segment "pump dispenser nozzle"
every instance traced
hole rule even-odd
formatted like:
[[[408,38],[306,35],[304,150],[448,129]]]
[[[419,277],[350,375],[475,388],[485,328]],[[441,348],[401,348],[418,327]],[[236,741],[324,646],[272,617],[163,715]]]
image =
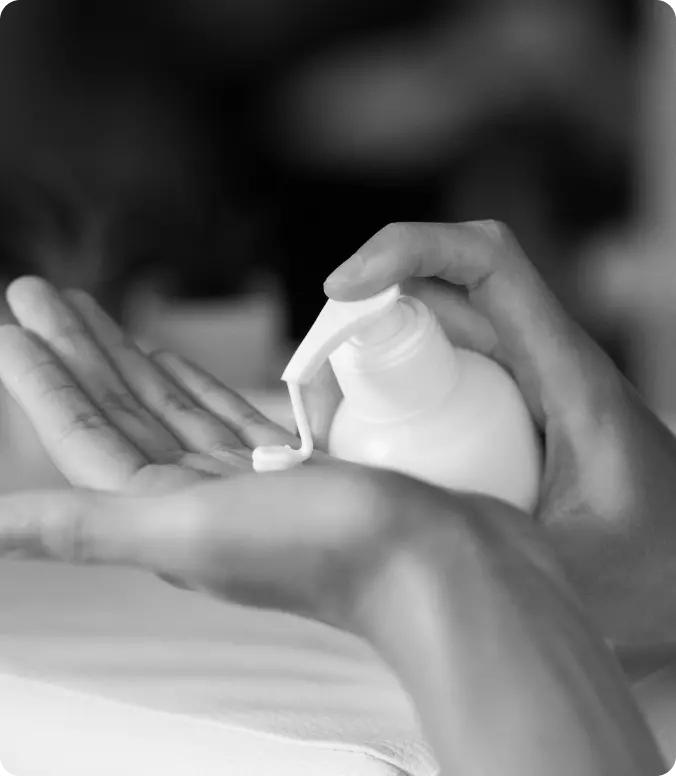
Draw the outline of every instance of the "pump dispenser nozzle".
[[[368,325],[380,319],[388,312],[395,309],[401,294],[399,286],[395,285],[377,295],[365,300],[350,302],[339,302],[329,300],[291,359],[282,376],[282,381],[299,385],[308,385],[321,366],[340,345],[357,334]]]
[[[339,302],[329,300],[291,359],[282,376],[282,380],[288,384],[302,446],[298,450],[288,446],[260,447],[253,451],[254,470],[260,473],[288,469],[308,459],[313,451],[312,433],[303,408],[300,387],[309,383],[323,364],[339,346],[368,326],[380,320],[391,311],[396,311],[401,294],[400,287],[396,285],[368,299],[352,302]]]

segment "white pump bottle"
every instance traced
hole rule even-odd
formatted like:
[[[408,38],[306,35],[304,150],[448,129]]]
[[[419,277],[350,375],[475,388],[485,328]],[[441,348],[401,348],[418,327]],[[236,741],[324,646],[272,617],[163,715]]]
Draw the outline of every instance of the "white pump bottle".
[[[541,449],[536,428],[517,385],[504,369],[486,356],[453,347],[432,312],[417,299],[401,296],[397,285],[367,300],[343,303],[329,300],[291,360],[281,378],[288,383],[302,446],[297,451],[289,447],[256,448],[253,459],[256,472],[286,469],[303,462],[312,454],[313,441],[302,403],[301,387],[309,382],[328,357],[344,397],[333,420],[329,440],[329,452],[336,457],[358,463],[395,470],[442,487],[494,496],[531,513],[537,503],[541,470]]]

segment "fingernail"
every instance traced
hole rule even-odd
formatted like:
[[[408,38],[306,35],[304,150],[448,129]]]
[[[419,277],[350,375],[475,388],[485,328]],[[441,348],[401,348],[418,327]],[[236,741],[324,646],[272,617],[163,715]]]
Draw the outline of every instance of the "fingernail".
[[[363,258],[360,254],[356,254],[341,265],[325,279],[324,285],[339,286],[348,285],[359,280],[363,279],[365,272],[365,262]]]

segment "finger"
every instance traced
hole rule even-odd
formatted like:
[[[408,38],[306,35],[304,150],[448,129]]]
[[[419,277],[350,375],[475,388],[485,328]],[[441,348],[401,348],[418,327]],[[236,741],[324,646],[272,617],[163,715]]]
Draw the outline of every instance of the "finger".
[[[68,300],[83,318],[98,343],[134,394],[179,440],[184,448],[192,452],[217,453],[232,445],[240,446],[236,437],[220,420],[209,413],[178,385],[131,341],[89,295],[80,291],[68,292]]]
[[[331,298],[348,301],[368,297],[392,285],[414,277],[436,277],[466,289],[472,306],[489,321],[498,337],[499,345],[495,353],[514,373],[533,411],[539,418],[604,403],[609,385],[620,378],[609,359],[569,317],[524,254],[509,230],[493,221],[459,224],[394,224],[380,231],[326,281],[325,290]]]
[[[215,378],[185,358],[165,351],[155,353],[152,357],[193,400],[218,418],[246,445],[251,448],[259,446],[297,443],[297,439],[284,428],[273,422],[236,392],[226,387]]]
[[[314,614],[327,611],[326,598],[343,593],[337,587],[352,585],[348,564],[350,555],[359,556],[360,548],[377,541],[379,522],[389,523],[392,509],[379,507],[373,485],[365,479],[345,476],[336,465],[267,475],[243,475],[226,480],[208,482],[172,493],[151,497],[132,497],[78,490],[47,492],[17,493],[0,497],[0,557],[50,559],[73,564],[105,564],[140,568],[212,591],[242,603]],[[346,559],[329,570],[329,561],[339,554]]]
[[[330,432],[335,414],[343,396],[330,363],[325,363],[320,369],[311,382],[303,391],[303,399],[315,442],[315,446],[320,450],[328,451]]]
[[[70,491],[55,491],[19,492],[0,497],[0,558],[41,559],[53,560],[74,564],[104,564],[150,568],[154,565],[156,553],[170,555],[172,542],[177,541],[179,532],[166,530],[173,516],[169,514],[162,522],[153,506],[154,500],[139,498],[130,498],[87,490],[74,489]]]
[[[28,416],[46,449],[58,467],[71,483],[95,488],[114,489],[122,487],[141,468],[147,464],[147,459],[105,416],[88,398],[53,353],[30,333],[16,326],[2,326],[0,330],[0,379]]]
[[[75,490],[70,492],[20,493],[0,498],[0,559],[54,560],[77,565],[92,564],[137,567],[147,571],[151,566],[151,560],[145,556],[144,549],[152,535],[143,530],[144,522],[156,519],[153,511],[144,509],[139,513],[124,500],[111,500],[106,496]],[[159,574],[160,578],[167,583],[182,590],[193,591],[194,587],[184,580],[171,574]]]
[[[178,440],[137,401],[74,310],[70,308],[52,286],[40,278],[24,277],[11,284],[7,292],[7,297],[11,310],[21,325],[44,340],[110,422],[151,459],[158,462],[175,460],[181,453]]]

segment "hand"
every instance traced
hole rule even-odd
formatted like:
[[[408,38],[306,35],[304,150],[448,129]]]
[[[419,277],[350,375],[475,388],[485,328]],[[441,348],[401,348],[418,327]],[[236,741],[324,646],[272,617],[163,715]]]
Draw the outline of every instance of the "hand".
[[[72,484],[92,488],[143,493],[180,487],[210,477],[220,477],[251,470],[251,449],[257,445],[298,444],[293,435],[270,421],[238,395],[184,359],[168,353],[144,354],[85,293],[75,291],[60,295],[48,283],[36,278],[23,278],[10,285],[7,296],[10,307],[20,325],[0,327],[0,378],[27,414],[56,465]]]
[[[0,377],[34,423],[50,455],[73,485],[96,490],[117,491],[125,496],[117,500],[85,493],[11,497],[2,502],[5,512],[4,550],[34,557],[48,557],[80,563],[94,562],[131,564],[152,570],[188,585],[236,599],[245,586],[241,580],[231,586],[228,580],[262,564],[274,574],[286,563],[299,595],[342,591],[367,572],[347,572],[347,568],[378,569],[393,536],[425,530],[425,512],[412,523],[406,510],[392,508],[411,492],[426,501],[434,490],[395,475],[324,458],[324,466],[264,478],[251,474],[251,447],[298,442],[291,434],[266,419],[237,394],[182,358],[166,353],[144,354],[85,293],[76,291],[61,294],[40,278],[23,278],[11,284],[6,297],[19,325],[0,327]],[[326,606],[295,602],[289,608],[309,610],[314,618],[331,619]],[[259,583],[261,598],[251,603],[274,602],[277,588]],[[353,592],[338,592],[342,610],[352,609]],[[327,573],[332,583],[303,573],[306,560],[312,573]],[[451,509],[468,510],[472,499],[449,504]],[[332,618],[349,628],[353,618]],[[18,532],[11,529],[19,513]],[[277,579],[281,591],[288,585]]]
[[[24,328],[9,327],[0,332],[0,373],[39,428],[47,446],[75,483],[124,491],[122,496],[84,491],[20,494],[0,498],[0,555],[133,566],[240,603],[290,611],[345,628],[366,637],[392,665],[413,698],[444,768],[494,769],[498,761],[505,776],[541,773],[544,765],[553,776],[571,771],[603,773],[663,771],[654,743],[602,644],[592,630],[535,527],[514,509],[495,500],[449,493],[398,475],[337,462],[266,476],[240,472],[248,467],[247,444],[279,443],[290,436],[255,413],[237,396],[183,362],[167,357],[147,359],[83,295],[68,295],[68,305],[41,281],[23,280],[10,289],[10,303]],[[541,739],[557,742],[544,751],[535,743]]]
[[[393,224],[380,231],[326,281],[325,292],[333,299],[347,301],[368,297],[397,282],[433,307],[454,344],[483,352],[503,364],[515,377],[546,439],[546,460],[538,517],[565,562],[569,575],[606,636],[621,643],[673,641],[676,634],[676,524],[672,517],[676,498],[676,439],[645,405],[609,359],[568,316],[527,259],[508,229],[492,222],[453,225]],[[326,442],[332,414],[340,398],[335,380],[326,368],[308,398],[314,427]]]
[[[127,565],[152,572],[231,601],[303,615],[352,632],[368,640],[393,669],[413,701],[444,774],[500,773],[504,776],[567,776],[571,773],[662,775],[667,770],[623,679],[566,582],[537,526],[513,507],[492,499],[450,493],[397,474],[336,462],[330,466],[302,467],[287,472],[262,475],[248,474],[202,482],[171,493],[140,496],[81,491],[16,494],[0,497],[0,554],[81,563]]]

